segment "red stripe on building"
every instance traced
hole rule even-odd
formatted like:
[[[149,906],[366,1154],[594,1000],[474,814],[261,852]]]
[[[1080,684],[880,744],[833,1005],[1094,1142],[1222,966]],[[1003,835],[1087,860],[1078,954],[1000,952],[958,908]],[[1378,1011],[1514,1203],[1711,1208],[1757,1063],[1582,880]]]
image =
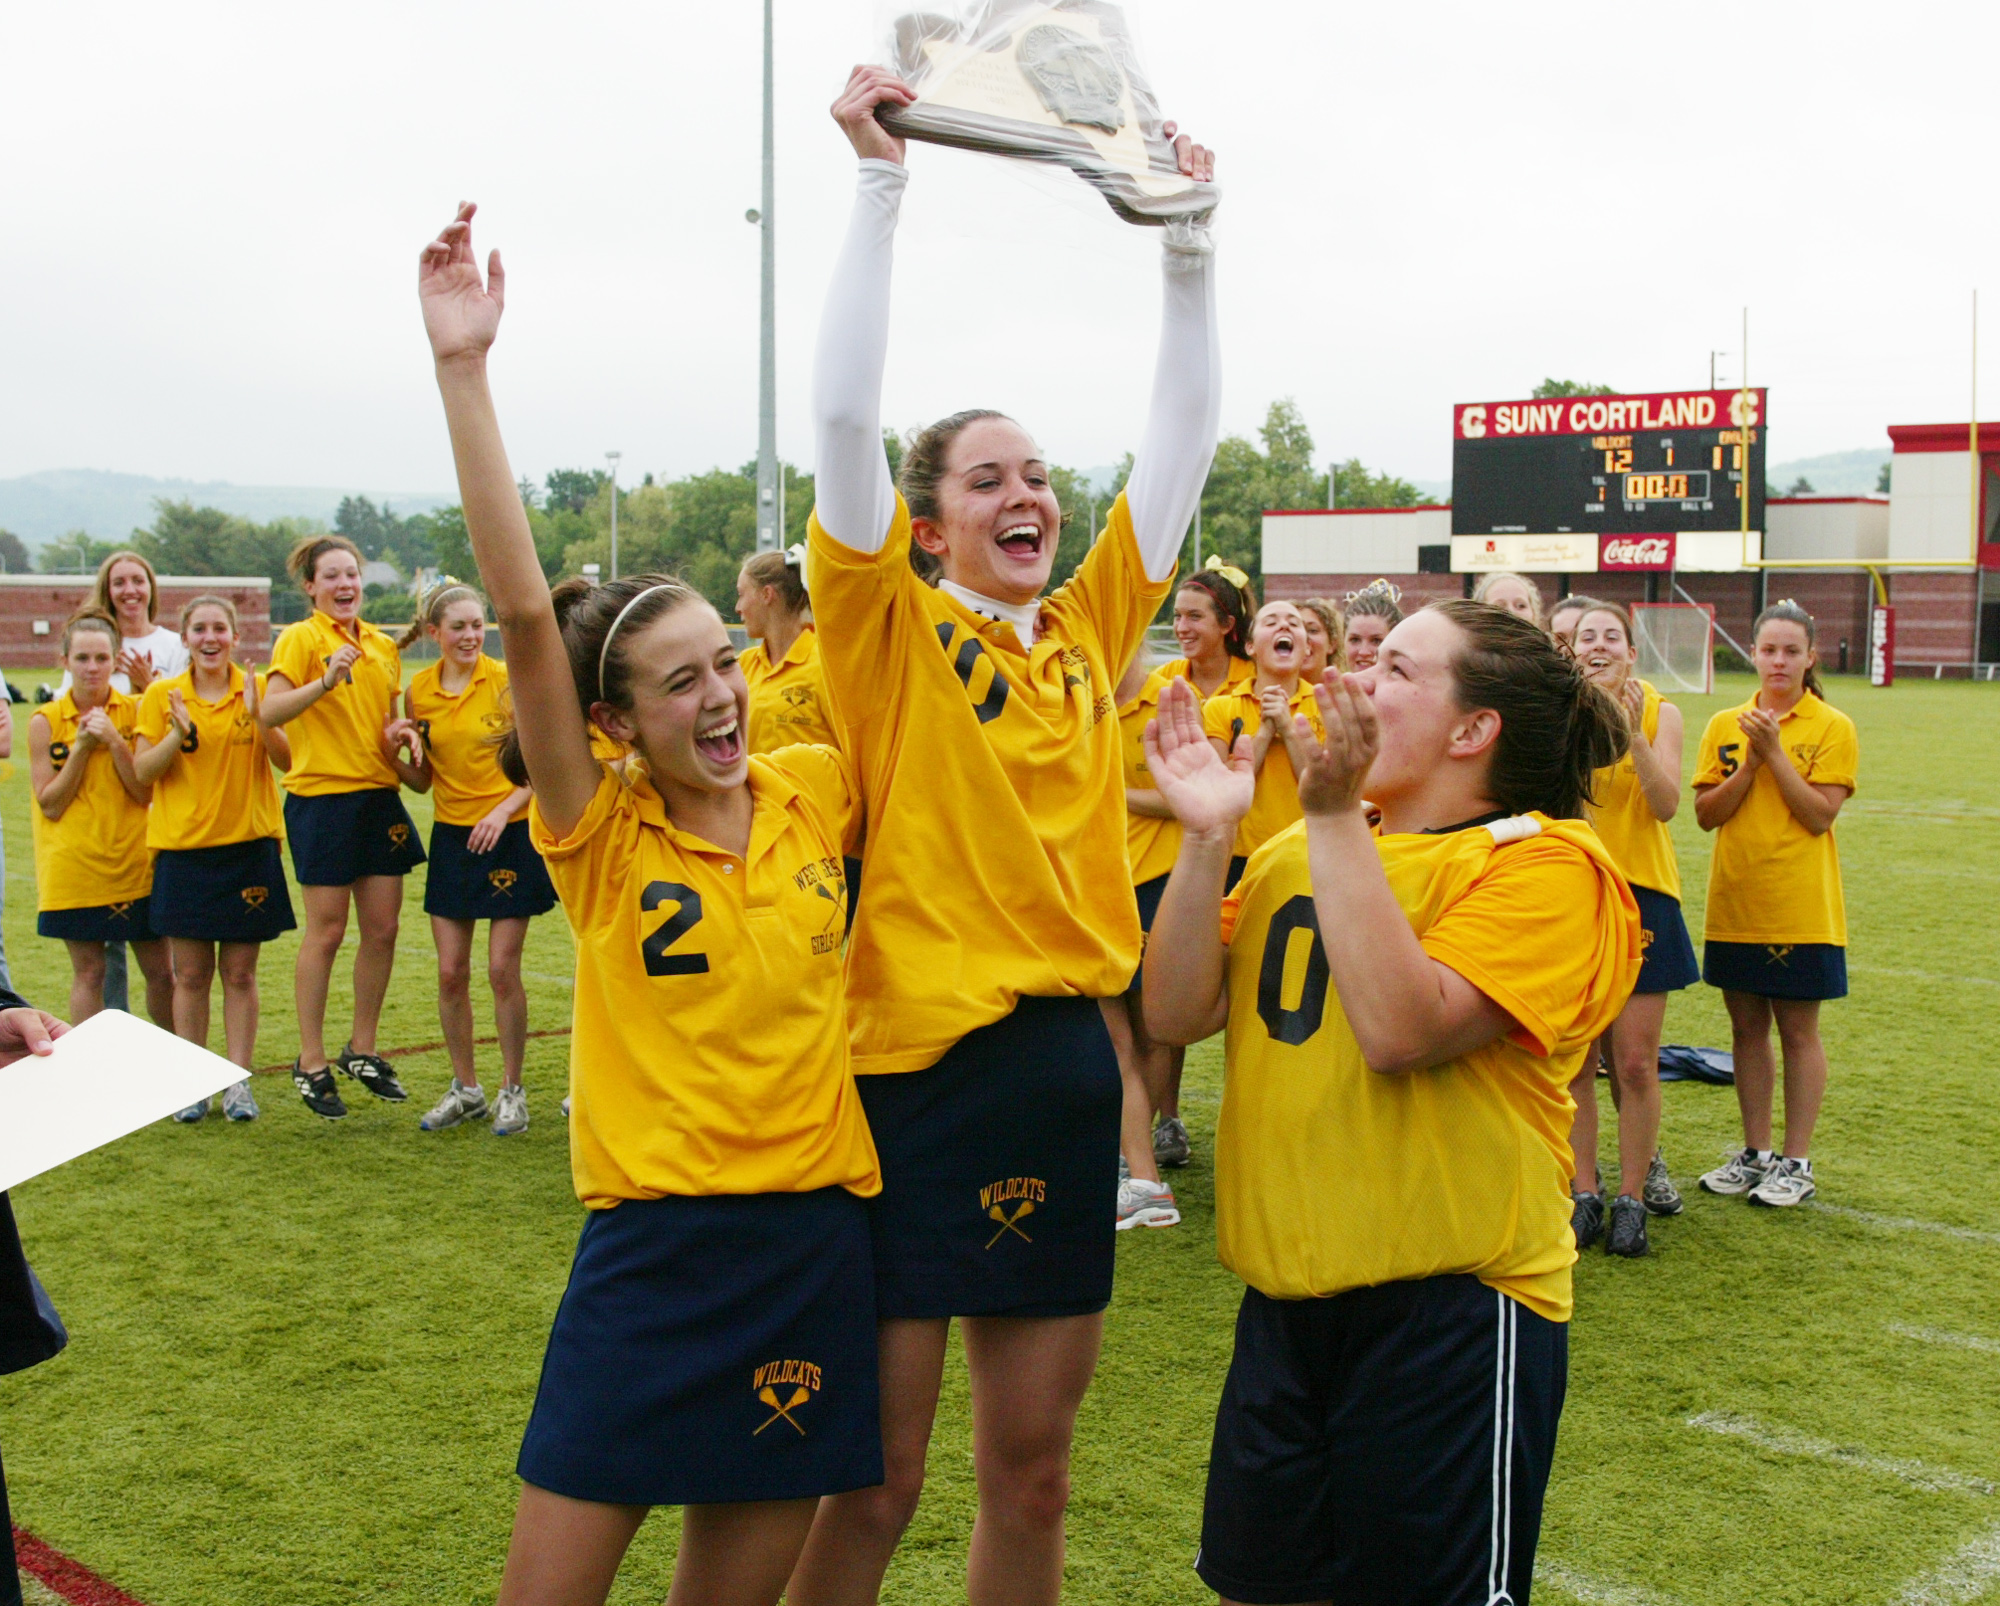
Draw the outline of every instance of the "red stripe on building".
[[[139,1600],[16,1525],[12,1531],[19,1568],[71,1606],[145,1606]]]

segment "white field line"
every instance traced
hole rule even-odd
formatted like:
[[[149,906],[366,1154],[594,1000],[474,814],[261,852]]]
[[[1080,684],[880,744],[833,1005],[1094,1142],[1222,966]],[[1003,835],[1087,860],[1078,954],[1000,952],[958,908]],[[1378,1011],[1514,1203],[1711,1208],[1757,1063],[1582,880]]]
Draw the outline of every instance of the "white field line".
[[[1768,1427],[1751,1419],[1724,1412],[1707,1412],[1688,1419],[1688,1426],[1741,1439],[1779,1454],[1808,1457],[1900,1479],[1929,1492],[1990,1496],[1996,1492],[1992,1481],[1930,1466],[1914,1458],[1884,1457],[1779,1427]]]
[[[1884,1215],[1816,1200],[1807,1201],[1806,1208],[1835,1215],[1886,1231],[1927,1233],[1979,1244],[2000,1245],[2000,1232]]]
[[[2000,1355],[2000,1340],[1976,1335],[1953,1333],[1930,1327],[1915,1326],[1899,1322],[1888,1322],[1885,1329],[1889,1332],[1930,1344],[1960,1348],[1978,1352]]]
[[[1994,1582],[2000,1579],[2000,1527],[1964,1545],[1937,1568],[1908,1582],[1893,1600],[1892,1606],[1960,1606],[1983,1597]]]
[[[1671,1597],[1655,1595],[1629,1586],[1603,1580],[1581,1572],[1561,1562],[1544,1558],[1536,1560],[1535,1581],[1562,1589],[1588,1606],[1676,1606]]]
[[[2000,987],[2000,979],[1987,977],[1954,975],[1919,969],[1897,968],[1859,964],[1848,967],[1853,971],[1866,975],[1916,980],[1947,986],[1973,986]]]
[[[22,1572],[20,1579],[25,1606],[66,1606],[66,1602],[52,1590],[31,1575]]]

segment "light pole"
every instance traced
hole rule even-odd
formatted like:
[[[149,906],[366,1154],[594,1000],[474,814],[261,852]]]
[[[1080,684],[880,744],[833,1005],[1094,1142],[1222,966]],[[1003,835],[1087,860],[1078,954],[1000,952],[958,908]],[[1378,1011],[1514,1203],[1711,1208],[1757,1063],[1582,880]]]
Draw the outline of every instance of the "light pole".
[[[610,468],[610,563],[611,579],[615,581],[619,576],[618,537],[618,489],[616,475],[622,451],[606,451],[605,456]]]
[[[764,37],[761,207],[757,216],[761,234],[759,445],[757,480],[757,551],[777,550],[784,542],[780,523],[776,420],[775,320],[774,151],[774,93],[772,0],[763,0]]]

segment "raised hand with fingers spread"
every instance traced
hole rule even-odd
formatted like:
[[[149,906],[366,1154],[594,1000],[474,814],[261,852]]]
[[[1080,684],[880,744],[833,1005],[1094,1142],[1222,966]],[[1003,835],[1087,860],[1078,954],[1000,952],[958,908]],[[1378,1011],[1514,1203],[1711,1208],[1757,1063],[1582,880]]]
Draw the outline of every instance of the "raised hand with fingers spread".
[[[1193,690],[1185,681],[1175,680],[1161,691],[1158,717],[1148,725],[1143,740],[1149,768],[1163,797],[1188,832],[1232,831],[1249,810],[1255,795],[1255,768],[1250,737],[1238,737],[1226,762],[1204,734],[1200,709]]]
[[[1359,808],[1368,774],[1380,749],[1379,725],[1372,700],[1360,676],[1344,675],[1323,681],[1315,690],[1326,734],[1324,744],[1315,739],[1309,722],[1301,717],[1294,720],[1293,737],[1307,756],[1298,778],[1301,805],[1307,815],[1333,814]]]
[[[483,281],[472,246],[471,223],[477,209],[474,202],[462,202],[455,217],[423,251],[420,260],[419,293],[426,331],[436,360],[441,363],[464,357],[483,357],[495,341],[503,309],[505,276],[498,249],[490,251]]]

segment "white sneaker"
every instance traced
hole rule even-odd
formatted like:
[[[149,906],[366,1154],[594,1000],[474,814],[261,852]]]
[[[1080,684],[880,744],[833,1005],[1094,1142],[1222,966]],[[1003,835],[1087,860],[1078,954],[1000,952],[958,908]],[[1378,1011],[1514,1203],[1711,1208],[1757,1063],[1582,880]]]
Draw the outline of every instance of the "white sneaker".
[[[1121,1231],[1135,1226],[1168,1227],[1179,1224],[1181,1218],[1171,1188],[1163,1183],[1136,1178],[1129,1178],[1119,1185],[1116,1226]]]
[[[565,1096],[561,1101],[561,1111],[566,1119],[570,1117],[571,1113],[571,1097]]]
[[[260,1112],[247,1077],[225,1089],[222,1095],[222,1107],[224,1115],[232,1122],[245,1122],[257,1119]]]
[[[1776,1158],[1760,1159],[1755,1151],[1746,1148],[1720,1167],[1703,1174],[1699,1179],[1699,1186],[1706,1191],[1721,1195],[1738,1195],[1747,1193],[1759,1186],[1777,1163]]]
[[[1812,1197],[1816,1192],[1809,1161],[1779,1156],[1759,1184],[1748,1192],[1748,1202],[1754,1205],[1777,1207],[1793,1207]]]
[[[489,1113],[483,1090],[477,1087],[469,1089],[463,1087],[454,1078],[441,1098],[419,1121],[420,1129],[426,1131],[441,1131],[471,1120],[483,1118]]]
[[[525,1130],[530,1123],[524,1088],[517,1085],[511,1086],[503,1085],[498,1095],[493,1115],[492,1130],[495,1136],[514,1135]]]

